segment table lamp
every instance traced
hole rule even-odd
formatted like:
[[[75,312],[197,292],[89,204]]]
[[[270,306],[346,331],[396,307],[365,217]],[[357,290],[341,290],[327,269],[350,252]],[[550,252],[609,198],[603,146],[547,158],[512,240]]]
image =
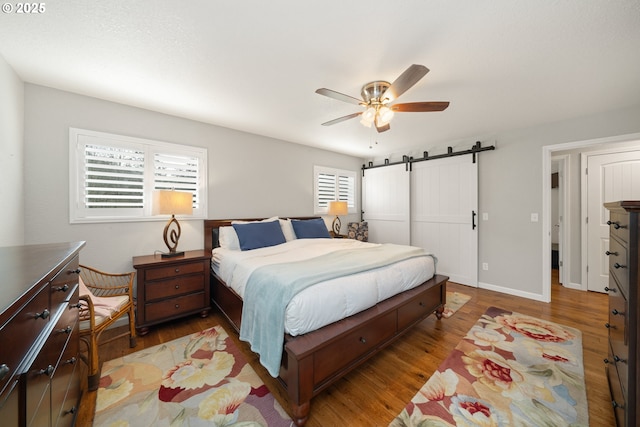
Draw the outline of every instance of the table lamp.
[[[341,223],[339,216],[344,215],[348,214],[348,207],[346,201],[330,201],[328,208],[328,214],[336,216],[332,224],[332,230],[335,236],[340,235]]]
[[[153,195],[153,206],[152,213],[155,215],[161,215],[170,214],[171,216],[164,229],[163,237],[165,243],[169,249],[169,253],[162,253],[162,258],[169,258],[184,255],[184,251],[180,252],[176,251],[181,232],[180,225],[174,215],[191,215],[193,211],[193,194],[189,192],[185,192],[172,190],[154,190]]]

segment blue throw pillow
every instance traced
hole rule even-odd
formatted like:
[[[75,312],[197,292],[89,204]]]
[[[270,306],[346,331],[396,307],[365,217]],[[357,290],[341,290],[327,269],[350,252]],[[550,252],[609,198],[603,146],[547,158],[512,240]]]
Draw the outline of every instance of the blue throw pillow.
[[[299,239],[312,238],[330,238],[328,230],[325,224],[323,219],[317,218],[318,219],[306,220],[292,220],[292,225],[297,238]]]
[[[231,224],[237,233],[241,251],[244,251],[281,244],[287,242],[282,231],[279,221],[271,221],[269,222],[259,222],[243,224]]]

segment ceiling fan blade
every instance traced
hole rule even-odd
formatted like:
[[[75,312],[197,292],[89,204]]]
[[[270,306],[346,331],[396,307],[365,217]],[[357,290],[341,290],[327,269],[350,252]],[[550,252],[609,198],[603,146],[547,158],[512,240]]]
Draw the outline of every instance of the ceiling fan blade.
[[[423,65],[413,64],[404,71],[390,86],[381,97],[381,101],[387,99],[389,103],[392,102],[418,82],[423,77],[429,72],[429,69]]]
[[[362,114],[362,112],[357,112],[359,113],[354,113],[349,115],[340,117],[329,121],[321,124],[324,126],[328,126],[342,122],[356,117]]]
[[[390,129],[390,124],[387,123],[386,125],[378,127],[376,124],[376,129],[378,133],[381,133],[386,131]]]
[[[414,102],[410,103],[403,103],[395,104],[388,107],[395,112],[428,112],[443,111],[449,106],[449,102]]]
[[[318,94],[326,96],[334,99],[353,104],[360,105],[364,102],[362,100],[326,88],[321,88],[314,91]]]

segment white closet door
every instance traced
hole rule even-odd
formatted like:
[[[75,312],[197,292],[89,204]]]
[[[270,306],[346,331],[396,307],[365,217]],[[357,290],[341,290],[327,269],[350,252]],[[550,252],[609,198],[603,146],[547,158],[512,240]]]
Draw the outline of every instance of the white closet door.
[[[417,162],[412,165],[411,180],[411,244],[433,253],[438,258],[437,273],[449,276],[451,281],[471,286],[478,287],[478,267],[477,212],[478,192],[477,163],[473,163],[473,156],[465,155],[440,159]]]
[[[369,237],[369,242],[382,243],[410,244],[410,224],[409,220],[410,206],[410,193],[409,189],[410,175],[404,163],[396,165],[368,169],[365,169],[362,181],[363,207],[363,220],[368,221]]]
[[[587,287],[589,291],[606,292],[604,288],[609,282],[608,278],[609,260],[605,253],[609,248],[609,238],[610,226],[605,223],[609,220],[609,211],[603,207],[603,203],[622,200],[640,200],[640,151],[630,151],[617,153],[594,155],[586,154],[587,158],[588,219],[587,224],[588,243],[587,248]]]

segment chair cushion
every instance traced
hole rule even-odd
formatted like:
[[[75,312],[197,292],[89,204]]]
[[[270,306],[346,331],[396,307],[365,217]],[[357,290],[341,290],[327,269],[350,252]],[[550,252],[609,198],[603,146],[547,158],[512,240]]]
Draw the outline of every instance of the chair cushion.
[[[107,311],[103,306],[99,313],[95,305],[94,307],[96,311],[95,322],[96,327],[100,326],[104,322],[111,319],[111,314],[118,312],[126,305],[129,301],[128,295],[121,295],[123,296],[105,297],[99,298],[102,300],[109,300],[109,308]],[[90,320],[84,320],[80,322],[79,327],[81,331],[90,329]]]

